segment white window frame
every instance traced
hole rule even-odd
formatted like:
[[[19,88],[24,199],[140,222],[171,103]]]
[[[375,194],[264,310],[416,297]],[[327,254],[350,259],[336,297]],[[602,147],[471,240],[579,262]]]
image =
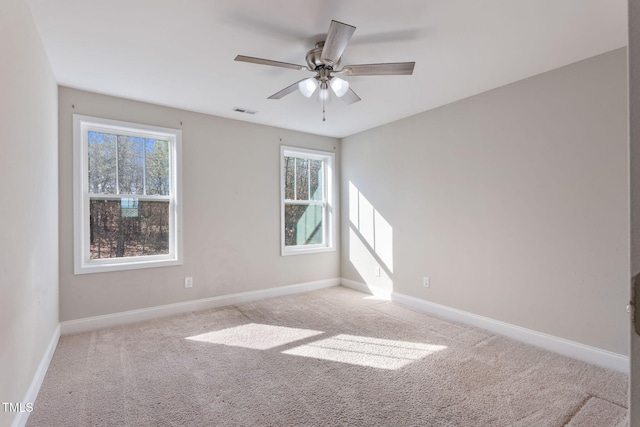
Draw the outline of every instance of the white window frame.
[[[335,157],[334,153],[330,152],[287,146],[280,146],[280,153],[281,215],[281,255],[283,256],[324,252],[335,251],[336,232],[335,215]],[[324,180],[323,184],[325,192],[325,200],[321,202],[317,201],[303,202],[286,200],[285,181],[285,157],[297,157],[323,161],[324,165]],[[288,246],[285,245],[285,205],[290,203],[301,204],[319,204],[323,206],[323,232],[323,244]]]
[[[74,214],[74,274],[81,274],[158,267],[183,264],[182,253],[182,223],[181,130],[73,114]],[[169,254],[112,258],[90,259],[90,223],[89,219],[90,200],[88,176],[88,130],[93,130],[153,138],[161,138],[169,141],[170,195],[161,197],[169,201]],[[136,199],[149,200],[159,199],[158,196],[135,195]],[[129,194],[115,196],[115,198],[131,198]]]

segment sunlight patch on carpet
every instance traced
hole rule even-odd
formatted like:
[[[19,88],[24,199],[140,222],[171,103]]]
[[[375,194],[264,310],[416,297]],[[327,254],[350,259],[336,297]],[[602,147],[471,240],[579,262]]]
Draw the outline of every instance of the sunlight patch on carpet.
[[[186,339],[195,341],[254,349],[259,350],[266,350],[318,335],[324,332],[312,330],[279,326],[252,323],[221,330],[188,337]]]
[[[448,348],[445,346],[375,338],[342,334],[333,337],[324,339],[305,344],[282,352],[284,354],[307,357],[381,369],[396,370],[436,352]]]

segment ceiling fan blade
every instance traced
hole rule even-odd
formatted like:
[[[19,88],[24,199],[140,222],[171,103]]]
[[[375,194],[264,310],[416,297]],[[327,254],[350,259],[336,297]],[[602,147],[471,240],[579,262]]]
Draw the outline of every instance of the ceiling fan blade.
[[[345,95],[344,95],[340,98],[348,105],[352,104],[361,100],[361,98],[350,88]]]
[[[309,70],[308,67],[300,65],[283,62],[265,59],[246,56],[240,55],[235,56],[235,61],[238,61],[252,63],[263,65],[275,66],[278,67],[294,69],[299,70]]]
[[[321,58],[326,64],[331,66],[338,62],[356,29],[356,27],[333,20],[332,19],[321,55]]]
[[[280,99],[289,94],[296,91],[298,88],[299,83],[305,80],[307,80],[307,78],[303,79],[299,80],[301,81],[296,82],[289,86],[270,96],[266,99]]]
[[[350,76],[384,75],[409,75],[413,74],[415,62],[404,62],[400,63],[392,63],[370,64],[348,65],[343,67],[342,70],[334,71],[335,74],[341,73]]]

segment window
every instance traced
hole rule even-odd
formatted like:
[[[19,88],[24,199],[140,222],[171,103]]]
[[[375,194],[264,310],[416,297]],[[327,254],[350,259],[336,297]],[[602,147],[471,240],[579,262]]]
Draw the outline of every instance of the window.
[[[281,245],[282,255],[286,255],[334,250],[335,232],[333,205],[333,171],[334,153],[281,146],[281,198],[282,202],[281,213],[282,228]]]
[[[180,130],[74,115],[74,266],[76,274],[181,264],[182,237],[180,191],[181,179],[180,174],[181,134]]]

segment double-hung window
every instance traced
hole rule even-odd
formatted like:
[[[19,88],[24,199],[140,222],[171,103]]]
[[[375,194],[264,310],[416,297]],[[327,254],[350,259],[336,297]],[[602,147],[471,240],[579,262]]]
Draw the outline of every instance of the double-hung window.
[[[282,146],[281,151],[281,247],[282,255],[286,255],[334,250],[335,240],[335,229],[333,191],[334,175],[334,153]]]
[[[78,115],[74,115],[74,264],[76,274],[180,264],[182,240],[180,185],[181,131],[178,130]]]

